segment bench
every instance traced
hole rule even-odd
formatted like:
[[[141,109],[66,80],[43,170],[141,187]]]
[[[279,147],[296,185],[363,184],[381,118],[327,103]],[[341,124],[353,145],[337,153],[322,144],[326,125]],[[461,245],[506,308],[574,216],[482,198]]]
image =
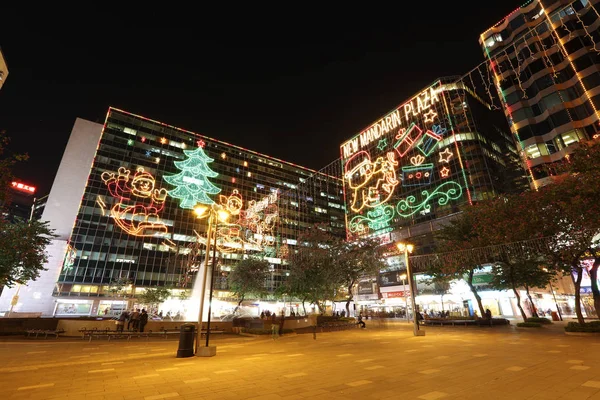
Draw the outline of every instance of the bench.
[[[60,334],[64,333],[65,331],[61,329],[51,330],[34,329],[30,329],[26,331],[26,337],[30,337],[35,334],[35,338],[37,338],[41,335],[44,335],[45,340],[49,335],[54,335],[56,340],[58,338]]]

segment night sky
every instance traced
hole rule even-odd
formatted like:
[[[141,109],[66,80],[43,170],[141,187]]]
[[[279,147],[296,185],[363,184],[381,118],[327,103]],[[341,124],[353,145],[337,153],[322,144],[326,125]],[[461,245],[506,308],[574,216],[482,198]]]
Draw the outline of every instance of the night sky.
[[[106,8],[81,15],[40,15],[34,20],[29,13],[3,10],[0,28],[0,46],[8,63],[9,75],[0,93],[0,130],[5,129],[12,139],[10,151],[30,153],[30,160],[16,168],[15,173],[23,182],[39,187],[38,195],[48,194],[76,116],[103,123],[108,107],[112,106],[311,168],[320,169],[339,157],[339,145],[440,76],[464,74],[484,60],[478,42],[478,35],[520,5],[520,1],[501,0],[469,1],[446,2],[410,2],[393,9],[368,7],[327,9],[321,8],[296,10],[258,9],[214,11],[185,9],[179,11],[151,10],[133,13],[119,8]]]

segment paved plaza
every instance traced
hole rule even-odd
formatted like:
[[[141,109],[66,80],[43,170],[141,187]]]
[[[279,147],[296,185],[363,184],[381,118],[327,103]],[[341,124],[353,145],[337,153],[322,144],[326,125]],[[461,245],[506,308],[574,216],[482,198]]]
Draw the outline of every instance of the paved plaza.
[[[410,325],[403,321],[367,320],[368,328],[317,334],[316,340],[309,334],[284,336],[276,340],[266,337],[216,336],[210,341],[218,346],[217,356],[212,358],[175,358],[178,340],[151,339],[134,339],[130,341],[82,340],[78,338],[42,339],[24,339],[20,337],[5,337],[0,340],[0,385],[3,399],[78,399],[101,400],[142,399],[146,400],[179,399],[417,399],[427,400],[446,399],[600,399],[600,374],[598,370],[600,351],[600,337],[577,337],[564,335],[561,324],[537,329],[518,328],[514,326],[480,327],[427,327],[425,337],[414,337]]]

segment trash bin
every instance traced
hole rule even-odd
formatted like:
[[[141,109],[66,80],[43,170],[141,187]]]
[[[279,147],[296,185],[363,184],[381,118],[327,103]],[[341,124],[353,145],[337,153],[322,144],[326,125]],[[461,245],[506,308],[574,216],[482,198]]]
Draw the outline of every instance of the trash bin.
[[[560,319],[557,312],[556,311],[552,311],[551,314],[553,322],[554,321],[560,321]]]
[[[179,346],[177,352],[177,358],[183,358],[190,357],[194,356],[194,350],[195,328],[195,324],[184,324],[180,327],[180,331]]]

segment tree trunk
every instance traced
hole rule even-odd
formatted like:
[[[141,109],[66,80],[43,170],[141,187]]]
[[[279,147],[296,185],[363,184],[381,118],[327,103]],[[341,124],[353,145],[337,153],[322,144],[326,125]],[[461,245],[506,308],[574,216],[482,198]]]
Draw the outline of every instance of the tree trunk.
[[[303,299],[302,301],[302,305],[305,317],[307,314],[305,306],[305,303],[306,299]]]
[[[595,257],[593,265],[589,272],[590,277],[591,281],[591,286],[593,297],[595,311],[597,317],[600,317],[600,291],[598,287],[597,279],[598,273],[598,269],[600,265],[600,257]]]
[[[575,309],[578,321],[579,324],[583,325],[585,322],[581,309],[580,293],[580,289],[583,275],[583,271],[579,263],[579,258],[572,264],[573,271],[577,271],[577,278],[575,279],[572,277],[575,288]]]
[[[509,274],[511,282],[511,286],[515,295],[517,299],[517,305],[524,321],[528,320],[527,319],[527,316],[521,304],[521,299],[517,289],[514,277],[514,268],[511,264],[506,264],[509,269],[510,273]]]
[[[480,313],[480,317],[482,317],[485,315],[485,311],[482,304],[481,299],[479,295],[477,290],[473,284],[474,269],[471,269],[469,272],[467,283],[475,298],[477,302]]]
[[[527,285],[525,285],[526,293],[531,305],[532,309],[532,317],[538,318],[539,316],[537,312],[537,309],[534,303],[529,290],[529,286]]]
[[[349,307],[350,303],[353,299],[352,287],[353,287],[355,282],[356,281],[352,280],[348,287],[348,298],[346,304],[346,316],[350,317]]]
[[[233,314],[235,314],[240,307],[243,301],[244,301],[245,295],[242,295],[242,296],[237,304],[237,305],[233,311]]]

